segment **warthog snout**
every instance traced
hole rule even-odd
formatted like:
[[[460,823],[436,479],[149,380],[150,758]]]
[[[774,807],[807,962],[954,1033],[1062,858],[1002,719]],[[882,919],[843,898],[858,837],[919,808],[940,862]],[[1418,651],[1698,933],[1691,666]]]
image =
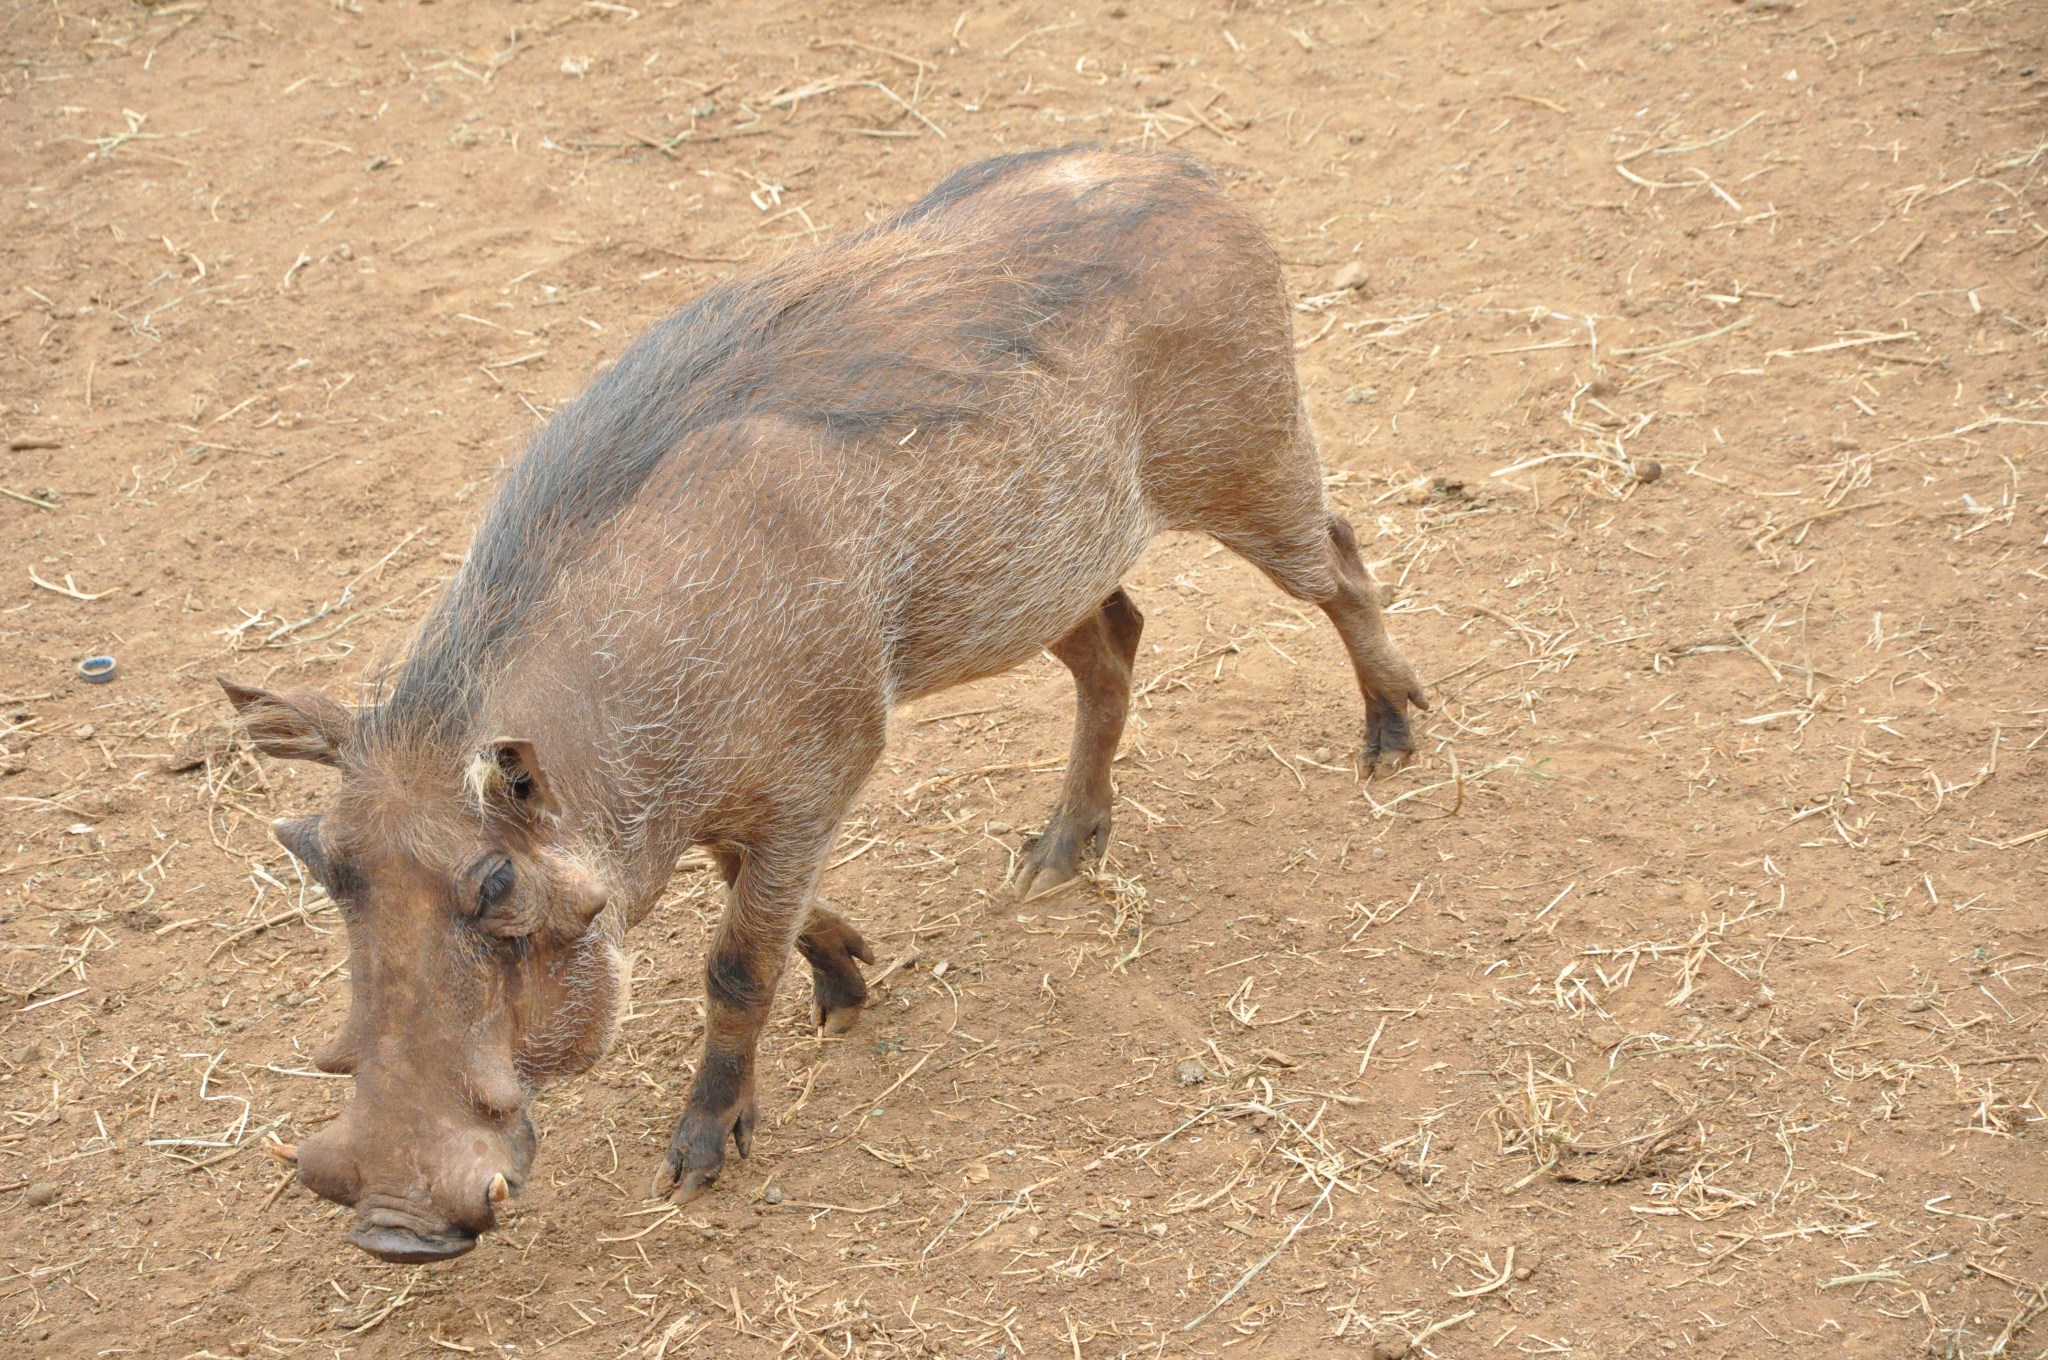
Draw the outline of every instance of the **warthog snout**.
[[[277,1155],[296,1164],[299,1182],[323,1197],[357,1210],[349,1240],[384,1261],[412,1264],[448,1259],[468,1252],[482,1233],[496,1228],[499,1209],[523,1182],[532,1160],[536,1138],[523,1110],[499,1120],[451,1119],[438,1128],[393,1138],[369,1133],[353,1107],[329,1129],[294,1148],[279,1146]]]

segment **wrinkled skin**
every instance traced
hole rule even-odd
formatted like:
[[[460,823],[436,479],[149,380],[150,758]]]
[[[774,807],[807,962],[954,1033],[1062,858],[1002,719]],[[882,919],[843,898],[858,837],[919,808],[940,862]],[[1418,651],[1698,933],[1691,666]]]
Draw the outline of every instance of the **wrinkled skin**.
[[[355,1098],[341,1116],[297,1148],[298,1179],[310,1190],[357,1211],[350,1240],[388,1262],[423,1262],[460,1255],[496,1224],[497,1211],[525,1182],[536,1146],[526,1107],[539,1086],[586,1070],[604,1053],[625,994],[618,921],[601,886],[556,839],[558,821],[526,742],[501,742],[484,755],[500,773],[476,799],[457,771],[393,767],[358,741],[348,709],[310,694],[280,695],[225,685],[260,750],[339,766],[344,778],[329,812],[277,823],[273,834],[339,904],[349,935],[352,1004],[343,1032],[314,1059],[322,1070],[355,1076]]]

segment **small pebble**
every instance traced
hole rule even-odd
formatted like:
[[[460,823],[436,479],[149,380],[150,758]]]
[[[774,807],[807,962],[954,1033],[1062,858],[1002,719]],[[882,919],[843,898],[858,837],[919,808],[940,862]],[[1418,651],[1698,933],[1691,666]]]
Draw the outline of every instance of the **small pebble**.
[[[780,1204],[785,1196],[779,1186],[771,1184],[763,1192],[763,1200],[770,1205]]]
[[[1660,462],[1650,459],[1644,459],[1635,464],[1635,475],[1638,482],[1644,484],[1654,483],[1662,477],[1664,470]]]
[[[1410,1344],[1404,1337],[1382,1338],[1374,1343],[1371,1354],[1374,1360],[1404,1360],[1410,1353]]]
[[[1358,260],[1351,260],[1340,266],[1334,273],[1331,279],[1331,287],[1333,291],[1345,291],[1364,290],[1368,281],[1367,272],[1364,263]]]
[[[1185,1086],[1197,1085],[1208,1079],[1209,1072],[1199,1060],[1187,1059],[1180,1062],[1176,1068],[1176,1077],[1179,1083]]]
[[[1009,835],[1013,830],[1012,824],[1002,820],[993,820],[986,824],[988,832],[994,835]]]
[[[29,1187],[26,1194],[27,1201],[32,1207],[43,1208],[56,1203],[61,1193],[60,1188],[56,1183],[40,1182]]]

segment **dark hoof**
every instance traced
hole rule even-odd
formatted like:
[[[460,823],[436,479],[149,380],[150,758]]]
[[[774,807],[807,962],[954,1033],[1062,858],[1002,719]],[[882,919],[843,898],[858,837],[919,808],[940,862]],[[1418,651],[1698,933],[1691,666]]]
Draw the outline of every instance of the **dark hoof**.
[[[1084,866],[1100,858],[1108,847],[1111,819],[1107,809],[1094,815],[1068,813],[1064,809],[1056,813],[1046,832],[1025,842],[1015,880],[1015,894],[1019,900],[1045,895],[1079,877]]]
[[[822,909],[815,909],[797,946],[811,966],[813,979],[812,1024],[828,1035],[842,1034],[855,1025],[869,993],[857,962],[875,963],[871,951],[857,930],[838,916]]]
[[[729,1135],[741,1159],[748,1155],[758,1111],[750,1093],[723,1116],[687,1109],[679,1121],[666,1154],[664,1164],[653,1179],[652,1196],[683,1204],[695,1199],[715,1184],[724,1168],[726,1139]]]
[[[690,1204],[711,1189],[716,1179],[717,1172],[685,1171],[679,1179],[672,1169],[665,1166],[656,1176],[651,1191],[651,1198],[664,1199],[679,1206]]]
[[[1369,776],[1383,768],[1394,772],[1406,766],[1415,749],[1413,732],[1401,700],[1389,702],[1368,702],[1365,740],[1361,755],[1362,770]],[[1417,694],[1410,699],[1424,708]]]

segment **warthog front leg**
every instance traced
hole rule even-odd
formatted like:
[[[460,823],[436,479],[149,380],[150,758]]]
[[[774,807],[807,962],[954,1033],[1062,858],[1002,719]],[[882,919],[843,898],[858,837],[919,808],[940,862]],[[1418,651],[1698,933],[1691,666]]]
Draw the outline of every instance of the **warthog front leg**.
[[[743,1158],[749,1153],[758,1114],[755,1080],[756,1048],[793,943],[801,943],[814,968],[814,981],[827,1023],[856,1013],[866,989],[851,958],[866,956],[866,945],[843,919],[808,906],[832,831],[826,828],[753,849],[716,852],[729,886],[726,906],[706,960],[706,1012],[704,1052],[686,1104],[654,1182],[653,1193],[686,1202],[710,1187],[723,1171],[728,1136]]]
[[[867,997],[867,988],[857,961],[871,964],[875,961],[865,940],[852,925],[832,911],[814,905],[796,945],[811,966],[813,985],[812,1023],[826,1034],[843,1033],[856,1022]]]

